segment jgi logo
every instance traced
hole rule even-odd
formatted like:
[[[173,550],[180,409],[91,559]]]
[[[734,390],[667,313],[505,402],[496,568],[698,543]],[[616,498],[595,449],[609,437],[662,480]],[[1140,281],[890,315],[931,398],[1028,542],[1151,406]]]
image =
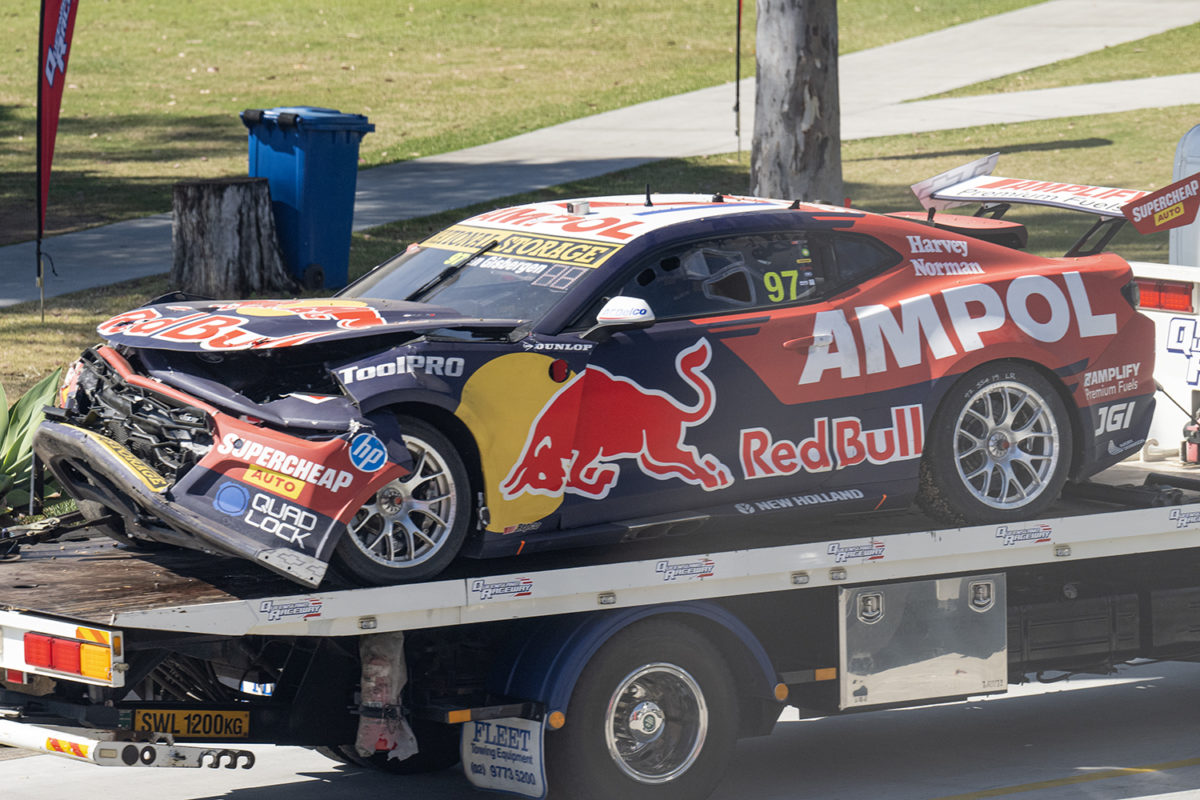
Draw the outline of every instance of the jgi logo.
[[[1115,403],[1098,409],[1099,417],[1094,435],[1098,436],[1108,433],[1112,433],[1122,430],[1128,429],[1132,421],[1136,400],[1122,403]]]

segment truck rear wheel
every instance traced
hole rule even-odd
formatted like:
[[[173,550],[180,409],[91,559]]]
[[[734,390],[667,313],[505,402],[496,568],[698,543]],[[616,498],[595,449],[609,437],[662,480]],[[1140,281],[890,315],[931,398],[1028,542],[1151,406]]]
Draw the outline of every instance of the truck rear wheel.
[[[738,711],[731,672],[720,652],[694,628],[679,622],[655,619],[639,622],[613,636],[592,659],[579,678],[567,707],[565,727],[545,736],[547,779],[552,796],[597,800],[668,800],[698,800],[710,794],[726,769],[738,732]]]

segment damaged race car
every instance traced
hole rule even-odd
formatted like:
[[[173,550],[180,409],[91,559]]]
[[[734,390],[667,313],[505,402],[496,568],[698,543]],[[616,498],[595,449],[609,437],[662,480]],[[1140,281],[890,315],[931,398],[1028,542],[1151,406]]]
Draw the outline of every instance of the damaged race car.
[[[332,561],[357,582],[381,584],[430,579],[460,554],[489,557],[687,532],[717,520],[796,519],[903,508],[914,503],[948,523],[1006,523],[1045,512],[1067,481],[1085,478],[1139,449],[1154,405],[1152,323],[1136,311],[1136,287],[1126,261],[1081,242],[1065,259],[1023,253],[1024,227],[992,216],[938,215],[931,210],[975,169],[925,185],[925,214],[878,215],[848,208],[730,196],[609,197],[506,208],[472,217],[411,247],[330,299],[215,301],[169,296],[101,323],[102,343],[76,362],[35,440],[36,454],[83,510],[116,539],[132,544],[165,543],[249,559],[307,586],[318,586]],[[1087,209],[1106,218],[1132,195],[1110,195]],[[1110,189],[1071,185],[1074,194],[1097,198]],[[989,203],[984,189],[967,200]]]

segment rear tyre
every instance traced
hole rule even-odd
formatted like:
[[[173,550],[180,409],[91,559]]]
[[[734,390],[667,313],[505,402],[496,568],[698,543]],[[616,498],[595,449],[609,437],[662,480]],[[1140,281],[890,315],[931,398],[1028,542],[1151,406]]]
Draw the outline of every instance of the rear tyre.
[[[739,715],[731,672],[719,651],[693,627],[675,621],[652,619],[635,624],[613,636],[595,655],[580,676],[567,707],[565,727],[545,735],[547,783],[553,796],[585,800],[699,800],[710,794],[725,771],[736,741]]]
[[[353,517],[335,549],[336,559],[348,577],[362,583],[380,585],[403,583],[431,578],[445,569],[457,554],[465,538],[472,515],[470,479],[462,458],[449,438],[423,420],[400,416],[397,420],[413,462],[412,472],[380,489]]]
[[[1057,499],[1066,480],[1072,454],[1072,430],[1063,401],[1052,385],[1033,368],[1016,362],[999,362],[974,369],[956,384],[943,403],[931,427],[930,440],[921,465],[921,488],[917,503],[932,517],[951,524],[981,524],[1005,522],[1036,517]]]

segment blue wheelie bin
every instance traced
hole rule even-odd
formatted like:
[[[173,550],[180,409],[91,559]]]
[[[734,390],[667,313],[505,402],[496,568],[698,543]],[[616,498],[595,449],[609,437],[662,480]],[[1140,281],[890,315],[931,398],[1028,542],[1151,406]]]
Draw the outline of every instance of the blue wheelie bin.
[[[359,144],[363,136],[375,129],[365,116],[316,107],[299,106],[244,110],[240,116],[248,130],[250,177],[267,177],[283,258],[291,272],[305,288],[342,287],[348,282],[348,261],[357,172]]]

